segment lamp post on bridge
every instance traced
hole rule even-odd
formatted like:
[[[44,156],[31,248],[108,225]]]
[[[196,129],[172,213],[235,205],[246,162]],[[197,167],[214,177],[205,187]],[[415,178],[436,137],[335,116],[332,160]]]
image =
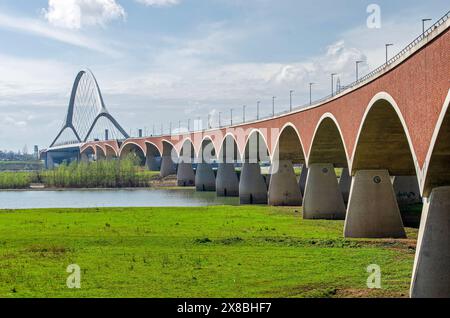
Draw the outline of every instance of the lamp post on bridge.
[[[292,111],[292,96],[294,92],[294,90],[290,90],[290,111]]]
[[[331,76],[331,95],[333,98],[334,94],[334,77],[338,74],[336,73],[332,73]]]
[[[260,117],[259,115],[260,113],[259,109],[260,111],[260,101],[257,101],[257,120],[259,120],[259,116]]]
[[[276,96],[273,96],[272,99],[272,115],[274,118],[275,114],[275,102]]]
[[[385,44],[386,54],[386,66],[388,63],[388,49],[389,47],[395,45],[391,43],[387,43],[389,44]]]
[[[207,125],[208,129],[211,129],[211,114],[208,114],[208,124]]]
[[[221,128],[221,112],[219,112],[218,116],[219,114],[219,128]]]
[[[230,124],[232,127],[233,123],[233,109],[230,109]]]
[[[357,61],[356,62],[356,81],[360,80],[359,79],[359,64],[363,63],[365,61],[359,60]]]
[[[246,119],[245,117],[246,105],[243,105],[243,123],[245,123]]]
[[[316,84],[312,82],[310,82],[309,85],[309,93],[310,105],[312,105],[312,86]]]
[[[424,18],[426,19],[422,19],[422,32],[423,30],[422,35],[426,34],[425,33],[425,22],[432,21],[432,19],[428,18]]]

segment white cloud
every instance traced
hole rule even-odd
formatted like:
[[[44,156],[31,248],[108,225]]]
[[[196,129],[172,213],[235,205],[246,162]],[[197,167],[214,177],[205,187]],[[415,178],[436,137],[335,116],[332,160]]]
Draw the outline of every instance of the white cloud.
[[[47,9],[43,9],[44,15],[48,22],[55,26],[71,29],[81,29],[82,27],[99,25],[104,26],[112,20],[119,19],[124,19],[126,16],[125,9],[114,0],[49,0]]]
[[[19,17],[15,17],[11,15],[0,14],[0,28],[12,30],[48,38],[64,43],[79,47],[88,49],[107,54],[114,57],[120,56],[120,53],[114,49],[104,44],[100,41],[96,39],[92,39],[77,32],[75,33],[68,30],[60,30],[43,23],[40,20]]]
[[[141,3],[147,6],[157,6],[155,7],[171,6],[177,5],[179,4],[181,0],[135,0],[136,2]]]

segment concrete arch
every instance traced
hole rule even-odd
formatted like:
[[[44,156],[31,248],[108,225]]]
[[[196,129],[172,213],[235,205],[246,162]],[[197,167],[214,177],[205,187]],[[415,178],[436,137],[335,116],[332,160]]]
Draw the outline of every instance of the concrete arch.
[[[275,143],[275,147],[272,154],[271,159],[272,163],[275,159],[284,160],[290,160],[293,164],[300,163],[306,163],[306,157],[305,153],[302,139],[298,130],[295,125],[289,122],[283,126],[278,135]]]
[[[395,100],[387,92],[380,92],[374,96],[366,109],[357,135],[350,168],[353,175],[356,170],[372,170],[387,169],[391,175],[400,176],[417,176],[420,185],[420,179],[421,173],[409,131],[403,116]]]
[[[215,160],[217,160],[218,155],[216,149],[213,139],[209,136],[207,135],[203,137],[203,138],[197,153],[195,155],[197,162],[201,162],[210,163]]]
[[[338,121],[332,113],[324,113],[321,117],[315,129],[312,140],[307,159],[308,165],[316,163],[331,163],[339,167],[343,167],[345,168],[349,166],[349,158],[344,137]]]
[[[105,152],[107,160],[108,159],[112,158],[116,158],[118,157],[118,153],[114,147],[108,144],[105,144],[104,147]]]
[[[194,143],[192,142],[191,138],[186,138],[182,140],[181,146],[178,151],[178,155],[180,162],[188,162],[192,163],[195,161],[196,155]]]
[[[265,136],[259,129],[251,129],[250,133],[247,136],[245,140],[245,145],[243,150],[241,154],[241,158],[242,162],[247,162],[247,160],[259,162],[265,160],[270,161],[271,158],[270,153],[269,145]],[[256,138],[252,137],[256,135]],[[263,151],[265,148],[266,152]]]
[[[146,161],[146,149],[143,149],[138,143],[132,142],[128,142],[122,146],[120,151],[119,158],[122,159],[131,154],[135,154],[134,155],[137,159],[140,166],[144,166]]]
[[[96,146],[93,145],[89,145],[87,146],[82,150],[80,154],[83,155],[95,155],[96,153]]]
[[[241,161],[242,157],[241,153],[240,153],[237,140],[234,134],[230,133],[227,133],[222,140],[219,147],[219,151],[217,152],[218,156],[218,161],[222,163],[236,163],[240,161]],[[229,150],[231,143],[233,144],[233,150]],[[232,156],[232,160],[230,160],[231,158]]]
[[[106,153],[105,149],[101,146],[100,145],[96,145],[96,159],[98,160],[102,160],[106,159]]]
[[[160,157],[162,156],[162,152],[160,150],[157,146],[157,145],[152,142],[148,141],[145,141],[146,147],[146,155],[151,155],[149,154]]]
[[[429,197],[433,188],[435,187],[446,186],[450,185],[450,88],[445,100],[439,117],[435,127],[426,158],[422,173],[421,191],[424,197]]]

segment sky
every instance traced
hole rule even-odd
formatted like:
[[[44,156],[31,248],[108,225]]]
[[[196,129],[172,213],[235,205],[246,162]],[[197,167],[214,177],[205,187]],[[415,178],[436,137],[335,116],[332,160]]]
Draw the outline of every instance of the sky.
[[[139,128],[151,134],[154,125],[158,133],[162,123],[167,130],[170,121],[177,127],[180,120],[185,127],[188,119],[206,121],[209,114],[213,124],[217,124],[220,111],[223,124],[230,121],[230,108],[234,109],[234,122],[242,120],[242,106],[246,105],[247,119],[256,118],[256,102],[260,101],[261,116],[272,113],[272,96],[276,96],[276,112],[289,109],[289,91],[293,89],[293,106],[309,103],[309,83],[314,81],[313,100],[331,93],[330,74],[337,73],[343,86],[355,80],[355,60],[366,61],[359,67],[361,76],[385,62],[385,43],[394,43],[389,54],[394,55],[422,32],[422,18],[431,18],[435,21],[449,10],[448,0],[381,0],[377,1],[353,0],[332,1],[328,0],[305,1],[301,0],[6,0],[0,0],[0,149],[17,151],[35,145],[43,148],[48,147],[61,127],[66,114],[72,85],[77,72],[88,67],[95,74],[108,110],[131,135],[136,135]]]

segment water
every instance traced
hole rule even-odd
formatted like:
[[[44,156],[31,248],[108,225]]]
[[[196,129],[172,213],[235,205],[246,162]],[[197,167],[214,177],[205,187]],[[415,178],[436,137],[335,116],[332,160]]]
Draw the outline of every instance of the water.
[[[29,191],[0,191],[0,209],[19,209],[42,208],[78,208],[101,207],[183,207],[219,205],[239,205],[239,198],[229,198],[217,197],[215,192],[197,192],[193,189],[149,189],[93,190],[89,190],[72,190],[50,191],[45,190],[39,191],[35,190]]]

